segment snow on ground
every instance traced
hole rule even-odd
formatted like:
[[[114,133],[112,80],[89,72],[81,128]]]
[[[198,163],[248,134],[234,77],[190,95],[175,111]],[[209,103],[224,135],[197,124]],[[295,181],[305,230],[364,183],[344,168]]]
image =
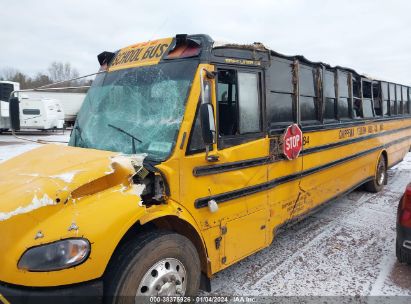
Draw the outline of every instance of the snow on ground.
[[[0,134],[0,162],[7,160],[22,153],[26,152],[42,145],[42,143],[35,142],[37,139],[45,141],[56,141],[57,144],[63,144],[59,142],[68,142],[70,134],[70,130],[63,131],[53,131],[46,132],[30,131],[18,133],[19,138],[13,137],[10,133],[6,133]]]
[[[392,295],[411,295],[411,266],[400,264],[395,259],[395,226],[397,205],[407,183],[411,181],[411,153],[409,153],[403,162],[389,170],[389,183],[381,193],[373,194],[357,190],[344,197],[330,203],[317,213],[286,229],[278,235],[271,246],[245,259],[225,270],[215,275],[212,281],[212,293],[201,292],[202,295],[241,295],[314,296],[318,295],[327,296],[347,295],[351,296]],[[8,135],[0,135],[0,162],[41,145],[40,144],[21,140]],[[33,139],[68,141],[69,132],[64,133],[49,133],[45,135],[37,135],[33,132],[20,136]]]

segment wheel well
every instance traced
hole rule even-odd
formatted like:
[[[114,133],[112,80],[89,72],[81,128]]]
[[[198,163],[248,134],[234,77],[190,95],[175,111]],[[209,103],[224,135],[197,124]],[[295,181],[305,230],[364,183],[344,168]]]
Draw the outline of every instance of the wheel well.
[[[385,163],[387,170],[388,168],[388,155],[386,151],[387,150],[383,150],[381,154],[381,156],[384,156]]]
[[[201,271],[206,274],[208,273],[208,263],[207,254],[202,240],[195,229],[187,222],[175,216],[166,216],[155,219],[150,223],[154,224],[157,229],[163,229],[173,231],[186,237],[193,243],[197,250],[200,259],[201,267]]]
[[[200,260],[201,266],[201,270],[206,276],[208,273],[208,263],[207,254],[205,248],[201,239],[197,232],[190,224],[183,220],[182,220],[175,216],[165,216],[154,220],[143,225],[137,222],[132,226],[129,229],[125,234],[120,241],[111,257],[109,262],[106,267],[105,272],[107,272],[108,267],[114,257],[123,249],[124,245],[128,243],[132,239],[138,235],[142,233],[154,230],[164,230],[173,231],[186,237],[193,243],[197,250]]]

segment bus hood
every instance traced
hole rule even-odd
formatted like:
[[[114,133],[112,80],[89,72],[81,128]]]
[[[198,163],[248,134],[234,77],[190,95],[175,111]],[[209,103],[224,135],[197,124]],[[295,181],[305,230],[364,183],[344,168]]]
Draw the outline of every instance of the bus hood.
[[[66,238],[81,237],[86,238],[97,252],[104,253],[87,260],[82,269],[90,280],[100,276],[97,265],[106,262],[113,250],[113,239],[118,240],[129,226],[137,220],[146,210],[141,201],[141,194],[145,186],[141,184],[132,184],[132,177],[143,162],[145,155],[123,155],[111,152],[57,145],[46,145],[0,164],[0,281],[18,285],[31,286],[51,286],[57,282],[74,283],[78,273],[72,268],[62,271],[57,271],[51,277],[48,272],[27,272],[17,268],[19,259],[28,248],[54,242]]]
[[[111,152],[50,144],[23,154],[10,160],[0,164],[0,223],[25,214],[29,216],[37,210],[44,209],[60,209],[57,205],[64,205],[68,203],[121,184],[123,188],[138,186],[134,194],[140,195],[144,188],[142,185],[130,185],[130,178],[135,172],[135,167],[141,166],[145,155],[126,156]]]

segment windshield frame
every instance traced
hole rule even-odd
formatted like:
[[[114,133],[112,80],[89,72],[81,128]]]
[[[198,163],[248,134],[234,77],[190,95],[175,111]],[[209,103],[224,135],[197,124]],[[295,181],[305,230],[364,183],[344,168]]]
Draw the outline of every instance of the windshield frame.
[[[118,70],[110,72],[103,73],[97,76],[91,85],[90,89],[102,87],[108,75],[112,75],[115,73],[123,73],[134,70],[138,70],[142,68],[156,67],[160,67],[163,65],[188,63],[193,65],[192,70],[189,74],[189,81],[186,93],[181,95],[181,100],[182,112],[180,121],[176,127],[174,136],[170,142],[171,146],[167,154],[163,157],[158,157],[149,153],[145,152],[147,160],[158,163],[165,161],[170,158],[173,154],[176,146],[178,135],[181,129],[181,126],[184,120],[187,102],[191,92],[200,61],[198,58],[186,58],[184,59],[179,59],[163,61],[154,65],[147,65]],[[84,137],[82,125],[79,121],[83,115],[88,115],[85,111],[88,93],[78,114],[70,137],[69,146],[100,150],[104,150],[99,147],[95,147],[84,145],[83,137]],[[106,150],[109,151],[129,155],[133,155],[133,153],[124,153],[120,149],[115,151],[111,150]],[[137,152],[136,154],[141,154],[141,152]]]

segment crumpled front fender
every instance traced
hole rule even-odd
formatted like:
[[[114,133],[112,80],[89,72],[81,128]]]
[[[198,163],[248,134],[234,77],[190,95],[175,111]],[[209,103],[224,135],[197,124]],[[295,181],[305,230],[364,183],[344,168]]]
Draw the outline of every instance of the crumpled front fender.
[[[44,220],[40,220],[46,208],[38,210],[34,219],[37,223],[25,230],[24,220],[33,220],[32,215],[27,214],[4,221],[0,227],[1,231],[9,231],[8,236],[14,240],[8,248],[2,248],[0,258],[0,281],[13,284],[34,287],[51,286],[71,284],[95,279],[101,277],[118,243],[130,227],[146,214],[146,208],[141,203],[140,197],[136,195],[132,187],[124,191],[123,186],[117,186],[94,195],[82,198],[72,204],[68,204],[59,211]],[[19,270],[17,266],[18,261],[25,250],[32,247],[71,237],[83,237],[89,240],[91,244],[91,252],[89,258],[82,264],[72,268],[50,272],[31,272]]]

